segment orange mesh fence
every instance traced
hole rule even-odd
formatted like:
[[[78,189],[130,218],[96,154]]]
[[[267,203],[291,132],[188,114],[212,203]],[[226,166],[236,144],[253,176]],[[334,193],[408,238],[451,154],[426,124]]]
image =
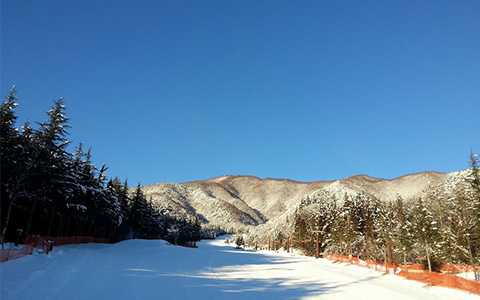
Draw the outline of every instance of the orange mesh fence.
[[[41,236],[29,236],[25,239],[25,243],[33,246],[34,247],[38,247],[42,246],[45,241],[52,241],[56,246],[63,245],[71,244],[92,243],[110,243],[110,240],[105,238],[97,238],[89,236],[73,236],[63,237]]]
[[[419,281],[425,283],[432,285],[453,288],[459,289],[471,292],[471,293],[480,294],[480,282],[466,279],[458,276],[447,274],[428,272],[418,273],[420,272],[414,273],[402,271],[397,274],[407,279]]]
[[[400,272],[401,271],[412,273],[416,273],[423,272],[425,271],[425,266],[422,264],[406,264],[404,265],[399,265]]]
[[[379,271],[381,271],[389,273],[396,273],[398,269],[398,265],[393,263],[385,263],[382,261],[370,260],[366,260],[365,263],[366,263],[366,267]]]
[[[444,263],[440,268],[440,272],[445,273],[452,273],[467,272],[471,272],[480,270],[480,266],[469,265],[461,264],[456,264]]]
[[[335,255],[327,255],[326,257],[327,259],[336,261],[340,262],[349,263],[357,265],[359,265],[361,261],[360,261],[358,257],[351,256]]]
[[[26,245],[19,249],[0,249],[0,262],[2,262],[22,257],[28,255],[32,254],[33,248],[33,247],[29,245]]]
[[[369,260],[361,260],[357,257],[353,256],[333,255],[327,255],[326,258],[330,260],[335,260],[333,261],[348,263],[361,266],[380,271],[390,272],[394,273],[397,271],[398,265],[392,263],[388,263],[386,264],[381,261]]]
[[[2,262],[22,257],[28,255],[32,254],[34,248],[41,248],[48,253],[49,244],[53,243],[55,246],[71,244],[92,243],[111,243],[110,239],[102,238],[98,238],[87,236],[79,236],[59,237],[43,236],[35,235],[33,236],[29,236],[25,239],[23,248],[17,249],[0,249],[0,262]]]
[[[446,272],[456,273],[461,272],[479,271],[480,269],[478,266],[466,265],[444,264],[441,268],[442,273],[426,272],[423,264],[416,264],[398,265],[389,263],[385,264],[381,261],[369,260],[362,261],[357,257],[338,255],[327,255],[326,258],[335,261],[349,263],[370,268],[375,270],[392,272],[407,279],[415,280],[432,285],[459,289],[480,295],[480,281],[476,281],[449,274],[443,274]]]

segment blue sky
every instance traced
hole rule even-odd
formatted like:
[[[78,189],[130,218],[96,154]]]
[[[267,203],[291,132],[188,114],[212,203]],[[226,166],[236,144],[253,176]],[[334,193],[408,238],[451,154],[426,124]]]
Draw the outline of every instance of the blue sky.
[[[480,97],[480,1],[67,1],[41,1],[3,0],[1,4],[1,90],[4,95],[13,83],[18,87],[20,121],[42,121],[53,100],[61,96],[65,98],[72,127],[70,131],[73,144],[80,142],[92,147],[95,161],[110,166],[110,174],[128,178],[131,183],[178,182],[229,174],[249,174],[264,177],[285,177],[301,180],[330,179],[361,173],[388,178],[423,170],[449,171],[466,168],[469,149],[480,151],[478,112]]]

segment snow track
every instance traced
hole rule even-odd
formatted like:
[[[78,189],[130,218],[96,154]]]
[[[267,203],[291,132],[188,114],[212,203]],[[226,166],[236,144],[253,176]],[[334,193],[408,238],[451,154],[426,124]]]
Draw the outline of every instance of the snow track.
[[[163,241],[129,240],[112,245],[100,244],[88,244],[57,247],[50,256],[34,255],[0,264],[0,300],[19,299],[69,299],[192,299],[260,299],[264,300],[275,299],[388,299],[455,300],[480,299],[480,297],[455,290],[437,287],[430,287],[392,275],[386,275],[364,268],[342,264],[336,264],[326,260],[281,253],[241,251],[225,245],[222,240],[201,242],[198,249],[194,249],[172,246]]]

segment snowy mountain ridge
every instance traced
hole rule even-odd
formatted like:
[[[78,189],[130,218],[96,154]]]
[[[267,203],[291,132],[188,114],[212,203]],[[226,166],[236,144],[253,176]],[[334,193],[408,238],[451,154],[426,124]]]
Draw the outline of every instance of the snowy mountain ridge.
[[[231,230],[247,229],[262,225],[257,229],[270,227],[274,224],[287,222],[291,217],[302,200],[322,193],[341,201],[345,195],[354,196],[361,193],[375,197],[383,201],[394,201],[399,196],[406,200],[422,197],[426,192],[434,190],[451,191],[460,183],[465,181],[468,176],[468,170],[449,173],[431,172],[422,172],[404,175],[393,179],[384,179],[372,177],[365,175],[357,175],[338,180],[305,182],[287,179],[261,178],[253,176],[224,176],[176,184],[166,184],[162,183],[145,186],[143,190],[148,198],[159,208],[167,210],[172,214],[184,217],[196,217],[206,226],[216,226]]]

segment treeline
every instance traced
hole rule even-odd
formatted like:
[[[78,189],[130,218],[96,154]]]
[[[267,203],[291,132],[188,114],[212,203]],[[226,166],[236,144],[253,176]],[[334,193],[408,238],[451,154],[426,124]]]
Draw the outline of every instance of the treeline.
[[[476,265],[480,264],[480,177],[478,156],[471,154],[471,166],[464,181],[455,183],[451,190],[443,192],[439,189],[428,190],[425,197],[406,201],[399,197],[396,201],[390,202],[381,201],[369,194],[363,193],[352,195],[345,195],[343,201],[338,201],[332,194],[323,193],[304,199],[295,215],[293,237],[295,246],[302,249],[308,254],[313,255],[317,250],[317,239],[320,253],[350,255],[366,259],[380,260],[389,263],[404,263],[423,262],[431,272],[438,264],[446,262]],[[277,239],[287,238],[279,233]]]
[[[116,241],[128,238],[163,238],[177,244],[200,240],[200,225],[197,219],[192,220],[180,219],[156,208],[144,195],[139,184],[133,192],[129,191],[127,180],[123,181],[116,177],[108,179],[106,166],[96,167],[92,162],[91,149],[85,150],[80,143],[70,154],[68,135],[69,126],[63,99],[56,100],[47,114],[48,119],[34,128],[28,122],[17,128],[16,110],[17,96],[13,88],[0,106],[0,198],[0,238],[2,243],[35,234],[51,236],[68,236],[85,235],[104,238]]]

